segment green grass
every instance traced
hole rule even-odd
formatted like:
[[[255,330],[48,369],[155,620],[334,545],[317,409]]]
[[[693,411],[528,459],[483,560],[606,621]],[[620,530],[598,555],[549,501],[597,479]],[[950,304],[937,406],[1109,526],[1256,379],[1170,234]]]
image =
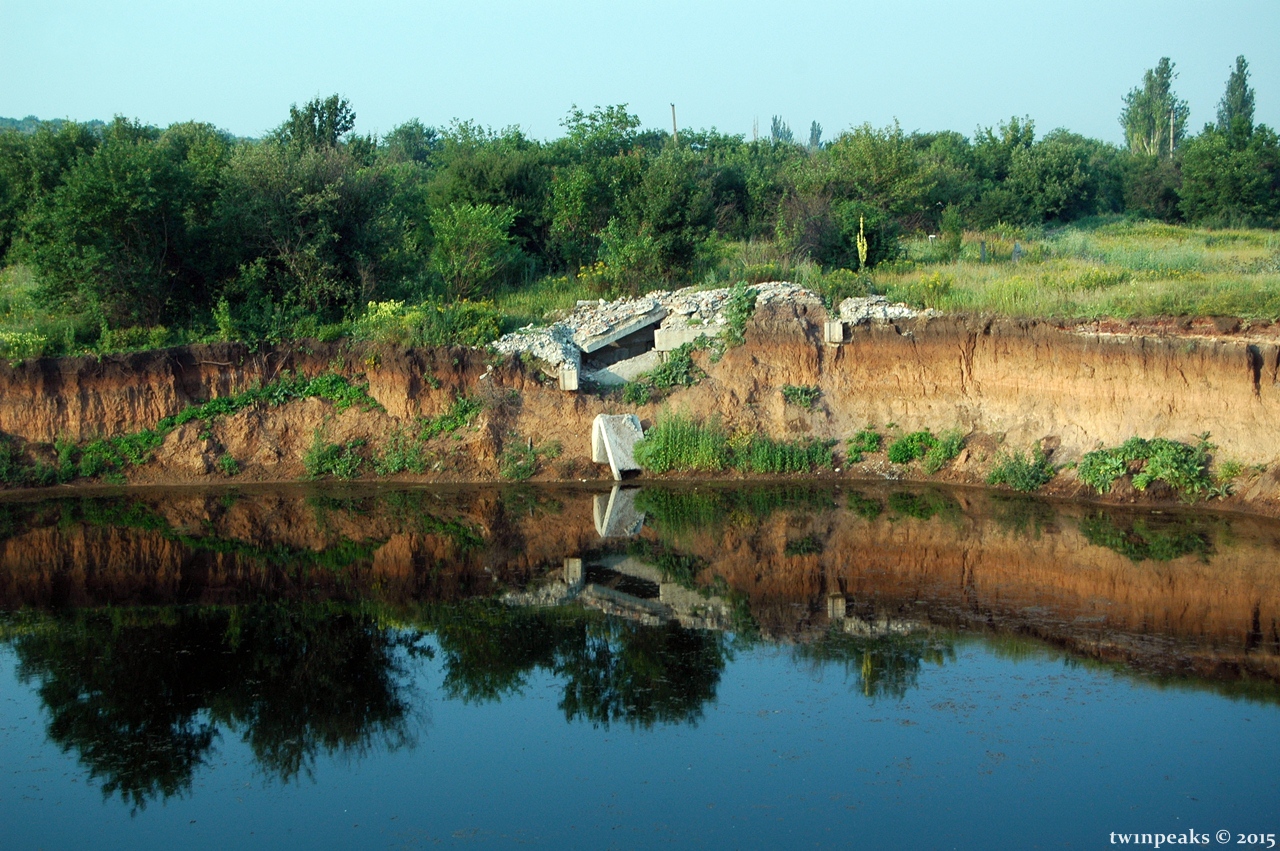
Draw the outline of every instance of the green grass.
[[[959,262],[935,261],[923,237],[905,241],[906,259],[876,268],[873,285],[890,298],[949,311],[1000,313],[1013,316],[1091,319],[1103,317],[1128,318],[1167,315],[1228,315],[1251,319],[1280,319],[1280,234],[1266,230],[1215,230],[1111,218],[1086,221],[1067,227],[967,233]],[[1018,264],[1010,260],[1015,239],[1026,254]],[[986,240],[989,262],[979,263],[979,241]]]
[[[730,469],[759,474],[779,474],[809,472],[834,466],[833,448],[835,441],[814,440],[780,441],[761,435],[730,439],[717,419],[702,424],[685,415],[663,415],[636,446],[635,458],[642,468],[652,472],[714,472]]]
[[[318,398],[328,400],[338,412],[354,406],[370,410],[380,407],[364,388],[335,373],[325,373],[310,379],[296,373],[284,373],[274,382],[231,396],[221,397],[185,409],[178,414],[163,418],[152,428],[132,433],[91,440],[79,445],[59,440],[55,445],[57,460],[53,465],[28,461],[15,444],[7,440],[0,447],[0,482],[21,486],[45,485],[69,481],[75,478],[104,478],[111,481],[122,481],[126,469],[147,463],[169,433],[183,425],[194,422],[204,423],[207,430],[217,418],[232,414],[254,405],[277,406],[299,399]]]

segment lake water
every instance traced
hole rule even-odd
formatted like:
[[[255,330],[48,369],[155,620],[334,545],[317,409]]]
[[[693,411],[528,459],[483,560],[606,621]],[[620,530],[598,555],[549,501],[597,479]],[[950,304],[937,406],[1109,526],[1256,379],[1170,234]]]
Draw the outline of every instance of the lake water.
[[[967,490],[785,485],[594,490],[537,488],[268,488],[159,490],[0,503],[0,841],[3,848],[415,848],[442,845],[610,848],[709,847],[1091,848],[1120,844],[1120,834],[1162,834],[1232,847],[1273,847],[1280,817],[1280,523],[1201,512],[1144,512],[1006,498]]]

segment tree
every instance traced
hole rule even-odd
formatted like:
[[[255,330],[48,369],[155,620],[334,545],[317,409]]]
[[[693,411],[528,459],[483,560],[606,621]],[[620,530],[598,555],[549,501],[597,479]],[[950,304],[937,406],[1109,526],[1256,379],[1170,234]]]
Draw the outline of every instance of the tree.
[[[794,134],[785,121],[779,116],[776,115],[772,117],[771,126],[771,139],[774,144],[784,144],[789,145],[794,144]]]
[[[1132,152],[1171,158],[1177,145],[1184,139],[1189,112],[1186,101],[1178,99],[1172,89],[1172,83],[1176,76],[1173,62],[1167,57],[1162,57],[1155,68],[1144,72],[1143,87],[1133,89],[1125,96],[1120,121],[1125,130],[1126,142]]]
[[[487,204],[451,204],[448,208],[434,212],[430,220],[436,241],[431,254],[433,268],[445,281],[450,296],[457,298],[471,298],[483,294],[506,273],[519,264],[522,254],[513,244],[509,231],[515,219],[515,211],[510,207],[500,207]]]
[[[222,171],[230,153],[230,140],[210,125],[179,124],[163,132],[119,118],[104,131],[103,141],[93,154],[80,156],[54,191],[42,197],[28,216],[27,238],[32,258],[41,275],[42,296],[45,300],[112,326],[166,324],[186,320],[208,307],[215,252],[210,231]]]
[[[1254,100],[1254,91],[1248,84],[1248,65],[1243,55],[1237,57],[1235,68],[1229,76],[1224,95],[1218,107],[1217,122],[1218,129],[1224,132],[1239,132],[1247,136],[1253,132]]]
[[[300,109],[296,105],[291,105],[289,118],[275,133],[281,141],[304,148],[317,149],[337,147],[354,127],[356,116],[346,99],[334,94],[325,99],[315,98]]]

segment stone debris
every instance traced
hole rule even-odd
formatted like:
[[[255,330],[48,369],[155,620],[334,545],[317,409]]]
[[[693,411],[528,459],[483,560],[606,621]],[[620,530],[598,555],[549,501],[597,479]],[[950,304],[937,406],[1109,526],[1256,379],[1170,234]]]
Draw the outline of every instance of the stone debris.
[[[853,297],[845,299],[839,306],[840,321],[855,325],[870,323],[887,323],[895,320],[938,315],[938,311],[926,310],[917,310],[901,303],[890,303],[886,297],[877,295],[863,297]]]

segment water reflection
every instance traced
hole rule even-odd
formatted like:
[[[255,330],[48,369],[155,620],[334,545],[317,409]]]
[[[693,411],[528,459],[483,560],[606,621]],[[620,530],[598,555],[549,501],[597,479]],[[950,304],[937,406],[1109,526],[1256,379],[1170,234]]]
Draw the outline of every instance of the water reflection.
[[[714,705],[721,678],[737,649],[768,641],[818,672],[839,671],[869,700],[902,700],[932,666],[949,664],[961,643],[981,639],[1003,653],[1049,653],[1075,664],[1100,665],[1161,685],[1193,686],[1272,703],[1280,697],[1280,524],[1257,519],[1113,510],[934,488],[784,486],[697,486],[597,492],[583,489],[286,489],[133,492],[127,495],[0,503],[0,612],[23,679],[36,689],[46,711],[49,739],[78,758],[103,790],[135,807],[185,792],[224,736],[246,741],[265,776],[285,783],[311,774],[320,758],[410,747],[424,733],[411,684],[424,666],[439,665],[441,698],[475,703],[514,699],[537,677],[553,677],[566,722],[638,728],[695,723]]]
[[[203,607],[129,610],[79,610],[53,617],[26,619],[11,626],[20,679],[34,685],[48,714],[48,737],[64,751],[73,751],[107,796],[116,795],[134,807],[182,793],[190,787],[195,770],[209,759],[222,730],[243,737],[265,775],[284,783],[311,772],[318,754],[360,755],[373,747],[392,750],[414,743],[405,661],[426,651],[416,636],[382,628],[370,615],[326,605],[308,606],[263,604],[233,609]]]

